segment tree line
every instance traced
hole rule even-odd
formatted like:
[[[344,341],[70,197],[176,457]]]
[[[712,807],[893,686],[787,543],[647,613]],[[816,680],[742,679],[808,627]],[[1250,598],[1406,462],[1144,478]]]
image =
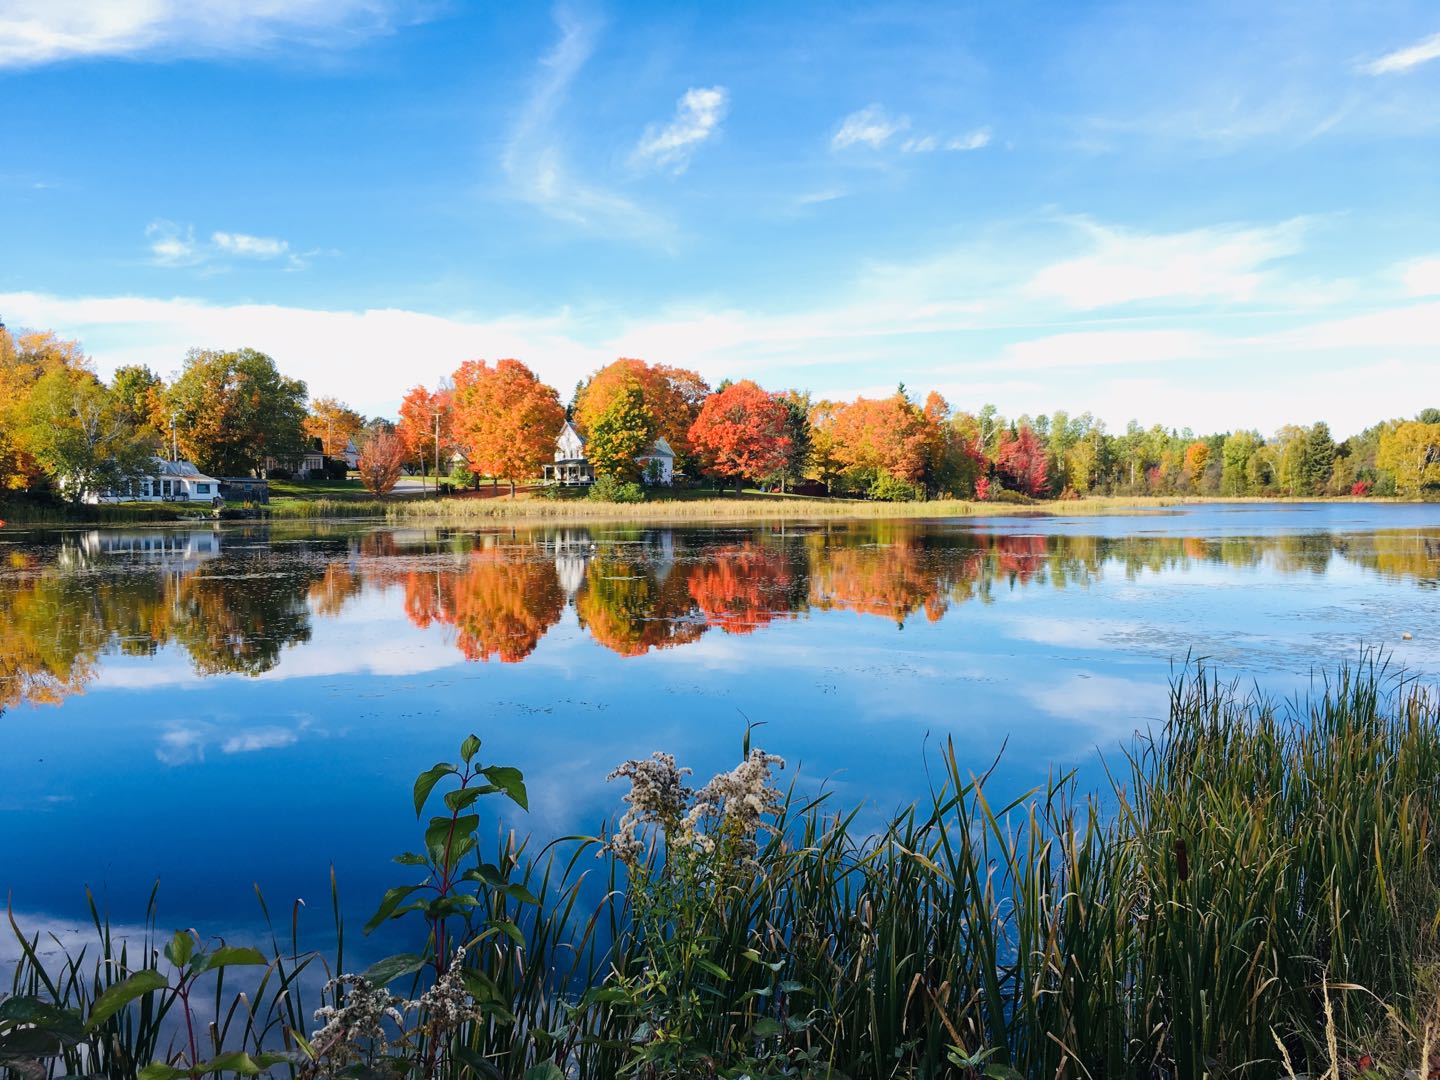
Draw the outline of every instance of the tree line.
[[[393,488],[405,461],[439,475],[458,457],[458,479],[530,484],[553,458],[556,437],[566,418],[586,437],[586,457],[598,475],[629,483],[649,480],[637,460],[661,437],[671,446],[680,480],[895,500],[944,497],[988,500],[1116,495],[1284,496],[1393,495],[1417,499],[1440,488],[1440,408],[1380,422],[1338,443],[1325,423],[1286,425],[1268,436],[1251,429],[1208,434],[1132,423],[1114,433],[1089,413],[1004,417],[990,404],[974,412],[955,409],[934,390],[919,400],[901,384],[890,396],[830,402],[800,389],[767,390],[748,379],[711,386],[694,370],[622,357],[578,384],[568,404],[519,360],[465,361],[439,388],[414,387],[403,397],[396,420],[365,416],[333,397],[310,398],[304,382],[283,375],[270,357],[254,350],[192,350],[169,382],[143,365],[126,365],[103,381],[78,343],[47,332],[12,335],[0,326],[0,490],[81,496],[143,474],[156,453],[183,457],[212,475],[250,475],[292,467],[313,443],[338,460],[352,444],[360,453],[360,477],[377,493]]]

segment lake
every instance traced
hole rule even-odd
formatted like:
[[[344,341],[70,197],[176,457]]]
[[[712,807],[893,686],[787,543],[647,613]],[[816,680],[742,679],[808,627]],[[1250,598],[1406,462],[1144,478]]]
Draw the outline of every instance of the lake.
[[[401,879],[389,857],[414,845],[413,774],[453,754],[468,731],[483,737],[487,762],[520,766],[530,787],[531,812],[508,814],[504,823],[541,839],[598,829],[623,792],[605,777],[618,762],[665,748],[704,777],[736,761],[748,723],[756,743],[787,758],[786,776],[881,812],[916,797],[944,739],[978,772],[1002,751],[995,786],[1018,793],[1066,767],[1098,780],[1100,763],[1165,712],[1170,678],[1187,657],[1206,657],[1226,673],[1286,696],[1368,646],[1386,649],[1392,664],[1431,679],[1440,676],[1440,505],[1217,504],[1119,516],[672,526],[404,527],[367,523],[0,532],[0,886],[32,927],[84,918],[84,885],[121,920],[138,918],[158,878],[163,922],[218,932],[255,925],[254,883],[279,911],[302,897],[326,925],[332,864],[347,912],[368,916],[382,888]]]

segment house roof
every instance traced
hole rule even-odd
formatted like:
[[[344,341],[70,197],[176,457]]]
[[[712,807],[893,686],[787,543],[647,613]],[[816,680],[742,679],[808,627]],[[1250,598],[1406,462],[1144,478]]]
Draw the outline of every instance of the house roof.
[[[187,460],[170,461],[156,457],[155,462],[155,475],[178,477],[195,480],[208,481],[216,479],[201,472],[195,464]]]
[[[641,455],[642,458],[651,457],[675,457],[674,452],[664,437],[660,436],[655,441],[647,452]]]
[[[557,442],[565,435],[568,430],[582,446],[586,444],[586,438],[578,430],[571,421],[567,419],[564,423],[560,432],[557,436]]]

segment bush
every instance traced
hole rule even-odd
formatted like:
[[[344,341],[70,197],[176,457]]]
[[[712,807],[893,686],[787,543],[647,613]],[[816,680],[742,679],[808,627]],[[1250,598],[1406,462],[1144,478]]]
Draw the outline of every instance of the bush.
[[[587,496],[594,501],[617,503],[639,503],[645,501],[645,492],[639,484],[632,481],[623,481],[616,477],[607,475],[596,478]]]
[[[327,458],[324,463],[323,472],[326,479],[333,481],[343,481],[348,478],[349,470],[348,466],[344,459]]]
[[[876,476],[869,488],[868,494],[870,498],[877,501],[900,502],[914,501],[921,498],[921,492],[916,485],[895,478],[887,473],[880,472]]]

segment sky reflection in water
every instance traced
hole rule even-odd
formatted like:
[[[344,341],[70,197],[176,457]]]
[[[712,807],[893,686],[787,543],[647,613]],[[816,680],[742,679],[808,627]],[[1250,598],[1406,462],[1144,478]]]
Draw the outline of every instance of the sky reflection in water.
[[[21,911],[76,914],[87,883],[123,918],[135,916],[158,876],[166,918],[222,928],[254,921],[253,881],[282,909],[297,895],[323,910],[333,861],[349,910],[365,914],[394,872],[387,859],[411,844],[408,788],[415,772],[448,755],[470,729],[484,737],[487,757],[525,770],[533,809],[508,823],[542,837],[595,829],[620,796],[603,778],[619,760],[668,748],[703,776],[734,762],[746,722],[764,723],[755,741],[785,756],[804,783],[888,810],[925,784],[927,748],[948,737],[978,771],[1008,742],[996,785],[1012,794],[1042,780],[1053,764],[1095,775],[1094,748],[1110,752],[1164,710],[1171,665],[1202,655],[1281,694],[1302,688],[1308,675],[1373,643],[1390,648],[1393,662],[1434,678],[1440,669],[1440,506],[1221,506],[1137,517],[833,523],[693,528],[406,529],[368,525],[0,533],[0,884]]]

